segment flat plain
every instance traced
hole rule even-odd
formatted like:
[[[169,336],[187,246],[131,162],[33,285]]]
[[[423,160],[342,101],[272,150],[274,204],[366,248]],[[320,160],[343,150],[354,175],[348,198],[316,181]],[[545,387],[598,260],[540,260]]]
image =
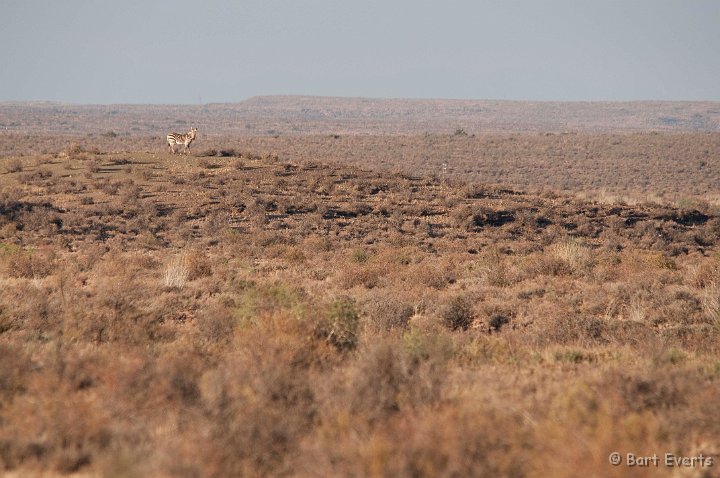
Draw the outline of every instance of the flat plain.
[[[510,104],[290,98],[255,99],[239,106],[146,106],[0,105],[0,287],[0,468],[9,476],[578,476],[677,476],[715,476],[720,448],[717,398],[720,394],[720,221],[718,104]],[[714,457],[714,466],[629,468],[608,463],[609,453]],[[189,155],[169,155],[163,136],[170,131],[186,132],[192,124],[200,130]]]

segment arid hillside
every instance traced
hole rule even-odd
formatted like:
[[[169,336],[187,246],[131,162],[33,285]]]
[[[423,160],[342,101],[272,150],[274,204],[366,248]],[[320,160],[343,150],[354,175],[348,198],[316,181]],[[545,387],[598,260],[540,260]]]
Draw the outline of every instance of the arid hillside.
[[[198,148],[198,155],[174,156],[158,150],[114,152],[86,139],[52,152],[2,157],[0,166],[0,469],[8,476],[476,476],[627,476],[628,468],[609,464],[610,452],[719,457],[717,398],[720,393],[720,210],[707,200],[672,206],[658,203],[587,200],[549,190],[539,193],[438,174],[395,172],[330,160],[332,151],[319,156],[274,154],[262,139],[237,144],[216,138]],[[637,469],[637,476],[675,476],[675,468]],[[712,476],[715,468],[695,467],[696,476]],[[122,137],[108,135],[102,140],[128,146]],[[698,143],[681,137],[693,157]],[[48,145],[58,145],[68,138],[48,136]]]
[[[327,161],[376,170],[433,176],[445,181],[474,181],[517,188],[527,191],[562,191],[606,203],[638,203],[651,202],[686,207],[703,203],[720,204],[720,133],[548,134],[486,134],[475,136],[465,134],[405,135],[308,135],[232,136],[201,129],[192,149],[201,155],[276,154],[290,161]],[[50,135],[0,134],[0,157],[61,153],[72,145],[92,151],[145,151],[151,154],[168,151],[164,135],[147,136],[121,135],[111,131],[101,134],[79,135]],[[187,131],[189,127],[175,125],[161,131]]]

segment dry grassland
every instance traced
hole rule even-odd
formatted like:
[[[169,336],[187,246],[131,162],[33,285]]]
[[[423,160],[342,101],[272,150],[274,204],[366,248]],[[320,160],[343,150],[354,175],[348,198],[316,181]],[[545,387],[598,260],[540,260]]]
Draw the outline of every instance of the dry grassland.
[[[720,133],[667,134],[649,133],[619,134],[486,134],[474,136],[465,134],[393,135],[304,135],[224,136],[201,131],[200,142],[193,146],[199,155],[213,156],[260,155],[276,154],[289,161],[313,161],[333,162],[384,171],[429,175],[441,180],[501,184],[532,192],[557,191],[605,203],[654,203],[684,208],[697,207],[703,203],[720,204],[720,160]],[[71,145],[91,152],[127,151],[130,144],[137,151],[158,152],[165,137],[125,135],[110,132],[100,135],[68,136],[0,134],[0,156],[13,156],[62,153]]]
[[[705,197],[717,183],[717,135],[629,135],[606,148],[613,136],[456,137],[318,137],[197,140],[198,156],[170,156],[157,143],[136,146],[152,151],[109,153],[118,137],[93,138],[69,147],[65,137],[47,137],[48,155],[26,150],[0,160],[0,468],[12,476],[55,475],[100,476],[626,476],[629,469],[608,464],[609,452],[716,456],[714,469],[694,469],[686,476],[711,476],[717,470],[720,439],[717,399],[720,394],[720,209]],[[585,199],[550,191],[564,179],[568,189],[589,190],[583,181],[595,176],[633,192],[607,164],[646,150],[646,181],[694,199],[683,202]],[[419,161],[398,167],[411,149],[439,159],[443,150],[458,154],[447,177]],[[678,167],[658,152],[668,145],[693,159],[681,166],[692,182],[668,180],[663,167]],[[553,159],[570,151],[604,169],[583,173]],[[677,468],[631,469],[639,476],[676,476]],[[488,162],[471,165],[477,157],[505,158],[495,177]],[[532,179],[547,189],[540,193],[488,183],[528,185]],[[400,161],[377,154],[386,140],[393,145]],[[347,159],[353,150],[376,162]],[[14,148],[4,135],[3,152]]]

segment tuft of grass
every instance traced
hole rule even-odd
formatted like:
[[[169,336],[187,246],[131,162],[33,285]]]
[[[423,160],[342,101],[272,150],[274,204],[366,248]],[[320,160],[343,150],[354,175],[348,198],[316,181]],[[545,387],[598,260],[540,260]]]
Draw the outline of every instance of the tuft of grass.
[[[554,244],[551,248],[551,252],[552,256],[567,264],[574,272],[578,272],[588,268],[592,265],[592,257],[590,248],[575,238],[570,238],[561,242]]]
[[[716,282],[712,282],[704,289],[701,301],[703,310],[709,320],[716,325],[720,325],[720,283]]]
[[[162,285],[167,288],[180,290],[184,288],[190,275],[190,264],[189,266],[187,255],[183,253],[181,253],[169,260],[162,273]]]
[[[363,264],[367,262],[369,258],[369,255],[366,250],[362,249],[357,249],[352,252],[351,256],[351,260],[356,263],[361,264]]]

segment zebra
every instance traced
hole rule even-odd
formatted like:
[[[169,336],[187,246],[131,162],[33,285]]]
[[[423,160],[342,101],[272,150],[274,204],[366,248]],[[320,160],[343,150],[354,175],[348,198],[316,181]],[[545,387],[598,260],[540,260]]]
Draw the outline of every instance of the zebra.
[[[184,150],[189,154],[189,148],[191,143],[196,137],[197,128],[191,127],[190,131],[187,134],[171,133],[167,135],[167,142],[171,152],[173,155],[175,152],[175,144],[181,144],[184,146]]]

